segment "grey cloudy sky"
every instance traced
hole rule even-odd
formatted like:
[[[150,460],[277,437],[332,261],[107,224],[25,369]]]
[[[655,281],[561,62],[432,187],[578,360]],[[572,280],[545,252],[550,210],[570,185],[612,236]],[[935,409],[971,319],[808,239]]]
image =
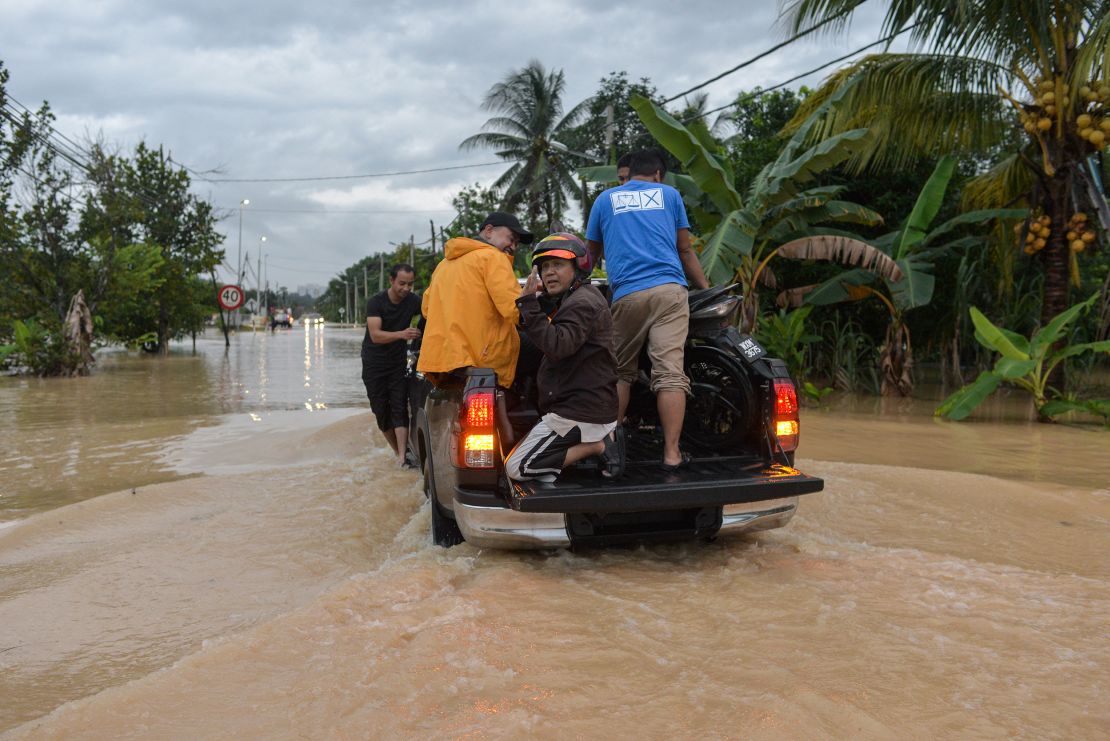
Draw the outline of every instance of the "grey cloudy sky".
[[[84,0],[0,0],[0,58],[10,72],[9,94],[31,109],[48,100],[58,118],[56,129],[74,139],[97,134],[129,151],[141,140],[164,147],[193,171],[222,170],[215,178],[296,178],[417,170],[497,160],[489,151],[459,152],[459,141],[478,131],[489,115],[479,107],[487,88],[533,58],[566,72],[568,107],[593,94],[601,77],[623,69],[633,78],[646,77],[667,97],[716,75],[783,39],[774,0],[598,3],[581,0],[519,0],[512,2],[267,2]],[[413,234],[427,239],[430,219],[442,226],[454,217],[449,198],[467,183],[489,184],[507,165],[415,175],[296,183],[216,183],[194,178],[194,190],[228,215],[221,222],[229,263],[234,266],[239,248],[238,202],[250,198],[242,219],[242,249],[254,260],[262,244],[272,285],[322,284],[363,255],[377,253]],[[770,86],[879,38],[880,8],[863,8],[847,35],[806,39],[708,87],[711,106],[726,104],[739,90]],[[797,84],[814,84],[831,69]]]

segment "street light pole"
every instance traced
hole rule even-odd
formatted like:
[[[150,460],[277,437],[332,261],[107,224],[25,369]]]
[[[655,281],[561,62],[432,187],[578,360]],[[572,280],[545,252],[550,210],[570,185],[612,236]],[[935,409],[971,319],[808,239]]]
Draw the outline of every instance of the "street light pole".
[[[237,268],[236,279],[236,284],[239,285],[242,280],[242,223],[243,207],[249,205],[249,199],[241,199],[239,206],[239,225],[238,248]]]

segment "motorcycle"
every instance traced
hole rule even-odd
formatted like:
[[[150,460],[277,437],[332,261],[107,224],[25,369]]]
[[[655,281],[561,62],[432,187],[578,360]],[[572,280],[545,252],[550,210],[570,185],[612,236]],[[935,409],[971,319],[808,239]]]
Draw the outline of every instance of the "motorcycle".
[[[691,383],[691,390],[688,397],[681,445],[685,450],[721,454],[758,446],[766,430],[757,391],[762,379],[770,378],[769,371],[759,361],[767,354],[755,339],[739,333],[735,325],[742,298],[731,293],[737,284],[692,290],[689,294],[690,320],[684,351],[684,369]],[[626,429],[643,433],[660,432],[655,397],[650,388],[651,362],[645,348],[640,357],[638,380],[632,387],[626,418]]]

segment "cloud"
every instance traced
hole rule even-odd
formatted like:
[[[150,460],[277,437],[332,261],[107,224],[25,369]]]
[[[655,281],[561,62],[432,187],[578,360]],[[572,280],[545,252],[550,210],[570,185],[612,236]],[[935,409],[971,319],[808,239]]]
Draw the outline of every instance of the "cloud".
[[[416,170],[495,160],[491,152],[459,152],[459,141],[478,131],[489,115],[479,107],[488,87],[534,58],[566,72],[566,108],[592,94],[602,76],[624,69],[632,79],[648,76],[662,93],[670,95],[724,71],[782,38],[772,2],[690,0],[680,5],[662,0],[604,4],[575,0],[379,2],[304,3],[300,0],[231,3],[201,0],[184,3],[108,0],[94,3],[58,0],[50,3],[5,2],[3,61],[12,74],[8,91],[30,108],[47,99],[58,115],[57,128],[74,139],[99,133],[129,150],[141,140],[164,147],[196,172],[219,167],[224,178],[285,178]],[[243,250],[257,255],[262,233],[274,263],[273,276],[287,285],[306,281],[299,273],[336,271],[411,234],[428,232],[428,219],[448,222],[450,197],[467,183],[491,183],[503,166],[365,180],[292,183],[217,183],[195,178],[195,192],[229,211],[221,225],[233,263],[238,251],[238,201],[249,196],[253,206],[243,213]],[[712,106],[724,104],[742,89],[770,85],[877,37],[878,21],[874,12],[859,18],[846,40],[824,36],[791,47],[707,87]],[[278,267],[296,263],[300,271]]]

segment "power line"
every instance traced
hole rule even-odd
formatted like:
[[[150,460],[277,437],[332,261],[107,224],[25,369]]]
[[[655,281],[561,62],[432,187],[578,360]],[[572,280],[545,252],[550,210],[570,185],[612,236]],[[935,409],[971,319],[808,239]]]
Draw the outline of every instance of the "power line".
[[[730,103],[698,114],[683,120],[683,124],[688,123],[728,108],[733,107],[785,86],[791,83],[815,73],[827,67],[850,58],[872,47],[887,43],[913,27],[911,26],[885,37],[807,71],[797,75],[773,86],[740,97]]]
[[[436,209],[381,210],[351,210],[276,208],[255,208],[252,203],[250,212],[293,213],[343,214],[368,215],[391,214],[405,214],[444,213],[456,213],[454,208]],[[234,211],[237,207],[221,207],[215,207]]]
[[[496,165],[504,165],[505,161],[494,162],[476,163],[425,169],[337,176],[296,177],[282,178],[226,178],[216,179],[198,176],[198,179],[213,183],[252,183],[275,182],[300,182],[361,179],[430,173],[466,169]]]
[[[666,99],[661,103],[664,105],[690,93],[698,90],[739,70],[812,33],[826,25],[841,18],[854,10],[864,0],[860,0],[851,6],[805,30],[796,34],[785,40],[725,71],[697,85]]]
[[[61,132],[48,122],[43,121],[46,127],[57,136],[64,140],[70,148],[70,149],[85,157],[91,157],[91,153],[83,148],[77,143]],[[33,115],[33,112],[25,105],[10,95],[10,94],[5,96],[29,114]]]

